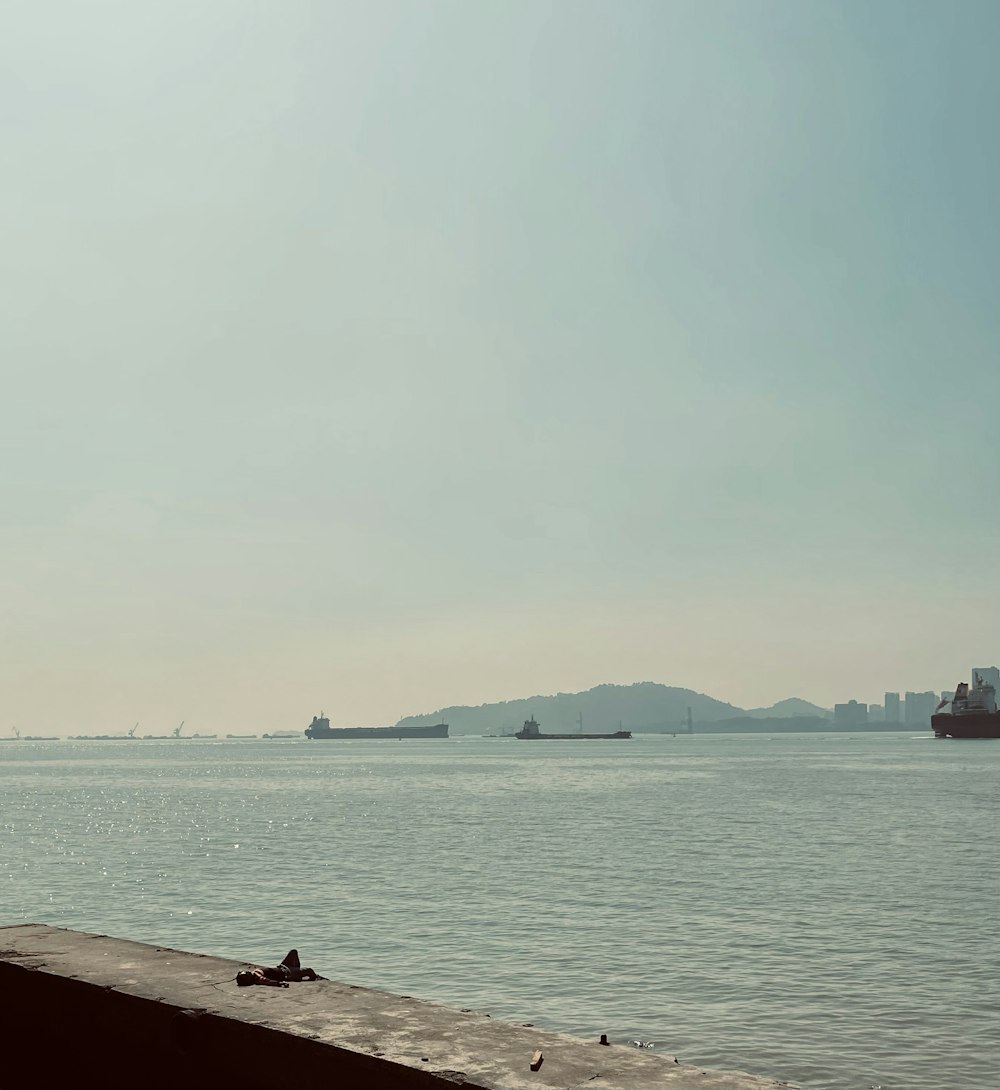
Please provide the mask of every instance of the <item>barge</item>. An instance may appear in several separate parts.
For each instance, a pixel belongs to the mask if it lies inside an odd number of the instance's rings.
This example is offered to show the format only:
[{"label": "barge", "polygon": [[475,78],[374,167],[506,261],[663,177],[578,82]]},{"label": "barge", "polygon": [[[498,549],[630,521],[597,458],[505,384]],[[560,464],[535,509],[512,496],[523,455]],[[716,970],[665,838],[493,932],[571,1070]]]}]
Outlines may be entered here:
[{"label": "barge", "polygon": [[521,729],[515,733],[514,737],[520,740],[613,740],[628,739],[632,737],[631,731],[621,730],[611,733],[585,733],[581,731],[577,733],[540,733],[539,725],[533,717],[525,722]]}]

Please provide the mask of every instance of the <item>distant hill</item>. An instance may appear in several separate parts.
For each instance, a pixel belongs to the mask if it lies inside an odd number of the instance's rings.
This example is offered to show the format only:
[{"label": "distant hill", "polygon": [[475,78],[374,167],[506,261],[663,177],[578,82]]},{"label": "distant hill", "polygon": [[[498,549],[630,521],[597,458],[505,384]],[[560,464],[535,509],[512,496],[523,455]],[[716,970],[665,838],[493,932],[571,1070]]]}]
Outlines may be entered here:
[{"label": "distant hill", "polygon": [[396,725],[426,725],[443,721],[449,723],[451,736],[512,733],[533,715],[547,731],[571,731],[579,728],[581,719],[585,730],[594,731],[622,728],[640,732],[674,732],[686,728],[687,708],[691,708],[695,727],[744,730],[755,720],[787,720],[786,729],[820,729],[824,721],[832,719],[831,711],[799,698],[787,698],[770,707],[746,710],[691,690],[652,682],[642,682],[629,685],[600,685],[584,692],[544,695],[477,706],[451,706],[429,713],[405,717]]},{"label": "distant hill", "polygon": [[788,718],[809,717],[832,718],[832,711],[818,706],[802,699],[793,697],[780,701],[768,708],[749,709],[742,714],[746,716],[756,718]]},{"label": "distant hill", "polygon": [[582,693],[562,693],[470,707],[458,706],[443,708],[430,713],[405,717],[396,725],[422,725],[444,721],[449,724],[451,735],[512,733],[533,715],[547,731],[571,731],[579,728],[581,715],[585,732],[622,728],[636,731],[677,731],[686,724],[687,708],[691,706],[694,722],[711,722],[747,714],[744,710],[689,689],[672,687],[652,682],[641,682],[631,685],[600,685]]}]

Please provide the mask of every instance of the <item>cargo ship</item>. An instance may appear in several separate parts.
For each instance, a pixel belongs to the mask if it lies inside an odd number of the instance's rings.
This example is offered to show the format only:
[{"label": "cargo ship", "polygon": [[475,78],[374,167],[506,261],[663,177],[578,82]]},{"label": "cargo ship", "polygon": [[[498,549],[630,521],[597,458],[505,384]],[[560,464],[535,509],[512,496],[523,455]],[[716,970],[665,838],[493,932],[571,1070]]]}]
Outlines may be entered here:
[{"label": "cargo ship", "polygon": [[611,733],[583,733],[582,729],[577,733],[561,733],[549,734],[540,732],[538,724],[533,717],[525,721],[523,727],[515,733],[514,737],[520,740],[607,740],[628,739],[632,737],[631,731],[621,730]]},{"label": "cargo ship", "polygon": [[304,733],[310,739],[349,740],[358,739],[388,739],[392,740],[415,739],[435,739],[448,738],[448,724],[420,725],[385,727],[365,727],[331,728],[329,719],[321,712],[319,716],[314,716],[312,722]]},{"label": "cargo ship", "polygon": [[[974,673],[972,686],[964,682],[960,682],[951,700],[945,699],[939,704],[931,718],[931,725],[936,738],[970,739],[1000,738],[1000,712],[997,708],[995,687],[991,683],[984,681],[981,675]],[[949,712],[942,711],[948,703],[952,706]]]}]

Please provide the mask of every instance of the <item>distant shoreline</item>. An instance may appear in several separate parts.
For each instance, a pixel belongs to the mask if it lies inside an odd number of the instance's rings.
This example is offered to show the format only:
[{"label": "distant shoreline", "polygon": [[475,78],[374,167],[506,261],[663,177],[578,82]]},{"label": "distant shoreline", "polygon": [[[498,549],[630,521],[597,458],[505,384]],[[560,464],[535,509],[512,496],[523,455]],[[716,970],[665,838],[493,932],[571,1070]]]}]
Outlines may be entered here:
[{"label": "distant shoreline", "polygon": [[869,723],[865,724],[837,724],[830,722],[814,726],[777,719],[776,720],[722,721],[711,723],[696,723],[690,732],[687,728],[657,727],[632,727],[633,734],[659,734],[682,735],[760,733],[794,733],[798,734],[813,733],[870,733],[930,731],[930,724]]}]

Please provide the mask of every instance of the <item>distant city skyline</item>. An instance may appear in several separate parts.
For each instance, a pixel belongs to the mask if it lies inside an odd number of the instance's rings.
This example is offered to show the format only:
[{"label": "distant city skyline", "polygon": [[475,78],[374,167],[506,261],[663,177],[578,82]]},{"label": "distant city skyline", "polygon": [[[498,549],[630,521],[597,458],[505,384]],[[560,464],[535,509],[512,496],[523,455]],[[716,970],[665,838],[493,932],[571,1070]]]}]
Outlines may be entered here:
[{"label": "distant city skyline", "polygon": [[[896,722],[908,724],[921,724],[929,721],[934,711],[952,700],[958,684],[938,690],[908,690],[902,694],[898,691],[885,691],[882,703],[858,701],[854,698],[836,703],[833,709],[835,720],[845,723],[851,722],[858,723],[869,721]],[[970,668],[968,677],[959,680],[974,686],[977,678],[1000,693],[1000,667],[978,667]]]},{"label": "distant city skyline", "polygon": [[0,54],[4,77],[3,330],[0,731],[108,733],[143,726],[263,732],[296,727],[324,707],[334,725],[383,724],[435,708],[645,680],[685,686],[748,709],[797,695],[818,705],[955,683],[1000,646],[996,559],[1000,542],[1000,215],[1000,8],[994,3],[673,0],[359,4],[355,1],[64,3],[7,5]]}]

